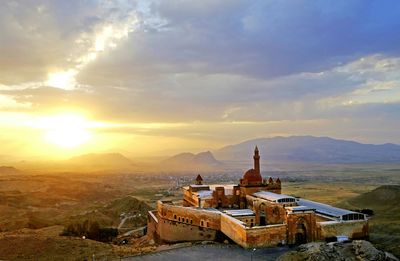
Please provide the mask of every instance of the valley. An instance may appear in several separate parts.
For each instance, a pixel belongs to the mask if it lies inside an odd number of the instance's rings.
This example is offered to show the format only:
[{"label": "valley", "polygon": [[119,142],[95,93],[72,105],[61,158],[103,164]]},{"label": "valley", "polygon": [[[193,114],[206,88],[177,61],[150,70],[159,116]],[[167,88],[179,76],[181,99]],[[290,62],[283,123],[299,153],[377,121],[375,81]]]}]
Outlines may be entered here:
[{"label": "valley", "polygon": [[[192,183],[196,172],[175,173],[171,172],[159,173],[79,173],[65,172],[49,174],[18,172],[1,174],[0,179],[0,236],[3,240],[1,246],[8,247],[16,251],[0,251],[0,259],[18,259],[17,253],[34,253],[27,248],[38,247],[30,244],[15,243],[36,238],[34,242],[45,242],[54,236],[56,240],[51,243],[60,246],[52,248],[64,255],[70,255],[63,250],[78,244],[81,252],[71,252],[71,258],[87,257],[92,252],[106,256],[126,256],[155,251],[156,245],[139,244],[132,238],[129,244],[119,246],[73,237],[58,236],[69,224],[81,223],[87,220],[98,223],[101,227],[118,228],[125,217],[129,217],[120,228],[120,233],[140,228],[146,225],[147,211],[154,208],[158,199],[181,200],[180,187]],[[282,193],[317,200],[325,203],[352,209],[371,208],[375,214],[370,220],[371,241],[379,247],[399,256],[398,242],[400,242],[400,223],[398,207],[394,204],[399,199],[398,188],[394,190],[389,184],[400,184],[399,165],[366,165],[323,165],[298,171],[286,170],[263,172],[263,176],[279,176],[284,184]],[[229,184],[236,181],[242,175],[240,171],[225,171],[217,173],[213,172],[202,174],[204,179],[211,183]],[[381,197],[374,196],[377,192]],[[5,238],[14,238],[6,241]]]}]

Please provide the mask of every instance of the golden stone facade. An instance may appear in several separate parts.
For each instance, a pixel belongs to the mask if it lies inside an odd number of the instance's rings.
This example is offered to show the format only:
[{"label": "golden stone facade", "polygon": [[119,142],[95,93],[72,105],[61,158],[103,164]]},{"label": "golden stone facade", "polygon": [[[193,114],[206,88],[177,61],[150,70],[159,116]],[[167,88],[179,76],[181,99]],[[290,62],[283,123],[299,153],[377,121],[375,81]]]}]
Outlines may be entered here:
[{"label": "golden stone facade", "polygon": [[218,241],[228,239],[244,247],[262,247],[289,244],[298,244],[315,241],[337,236],[344,236],[351,239],[368,237],[368,221],[365,215],[319,203],[281,194],[281,179],[263,179],[260,170],[260,156],[257,146],[254,152],[254,167],[246,172],[238,185],[206,185],[199,174],[195,180],[195,184],[183,188],[183,204],[173,204],[173,202],[159,201],[155,211],[150,211],[148,217],[148,234],[156,240],[170,243],[188,241],[214,240]]}]

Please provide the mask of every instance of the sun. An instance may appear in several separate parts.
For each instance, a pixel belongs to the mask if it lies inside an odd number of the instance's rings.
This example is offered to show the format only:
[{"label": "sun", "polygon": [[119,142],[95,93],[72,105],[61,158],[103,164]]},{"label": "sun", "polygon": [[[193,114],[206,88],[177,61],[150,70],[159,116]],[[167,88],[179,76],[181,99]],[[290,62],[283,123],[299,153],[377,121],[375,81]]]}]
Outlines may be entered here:
[{"label": "sun", "polygon": [[82,145],[90,140],[92,135],[89,130],[89,123],[86,119],[81,116],[77,115],[70,115],[66,114],[64,115],[60,115],[49,117],[43,119],[42,124],[45,130],[44,137],[47,142],[58,146],[62,148],[75,148]]},{"label": "sun", "polygon": [[46,83],[48,85],[52,87],[58,88],[66,90],[73,90],[76,84],[76,80],[75,79],[77,72],[76,70],[71,69],[66,71],[61,71],[50,73],[48,75],[48,79]]}]

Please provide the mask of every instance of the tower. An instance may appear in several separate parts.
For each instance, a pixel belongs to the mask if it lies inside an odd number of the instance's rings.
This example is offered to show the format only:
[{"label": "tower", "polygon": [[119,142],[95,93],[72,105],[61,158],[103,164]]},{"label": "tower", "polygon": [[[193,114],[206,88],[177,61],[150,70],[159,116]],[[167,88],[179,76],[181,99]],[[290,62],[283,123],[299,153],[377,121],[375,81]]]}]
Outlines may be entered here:
[{"label": "tower", "polygon": [[203,180],[200,174],[198,174],[198,176],[196,178],[196,185],[202,185]]},{"label": "tower", "polygon": [[253,155],[254,163],[254,169],[259,175],[260,173],[260,159],[258,147],[256,145],[254,152],[254,157]]}]

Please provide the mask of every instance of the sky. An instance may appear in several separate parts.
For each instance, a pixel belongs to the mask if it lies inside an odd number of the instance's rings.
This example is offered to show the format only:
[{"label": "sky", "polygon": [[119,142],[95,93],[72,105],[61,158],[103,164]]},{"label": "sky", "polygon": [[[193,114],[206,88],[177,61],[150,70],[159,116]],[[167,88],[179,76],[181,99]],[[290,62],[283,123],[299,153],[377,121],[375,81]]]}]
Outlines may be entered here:
[{"label": "sky", "polygon": [[368,143],[400,143],[400,2],[396,0],[313,0],[253,0],[204,0],[200,1],[168,0],[127,1],[85,0],[29,0],[19,1],[3,0],[0,6],[0,161],[15,159],[57,159],[90,152],[119,152],[131,157],[161,156],[182,151],[196,152],[213,149],[253,138],[298,135],[328,136]]}]

